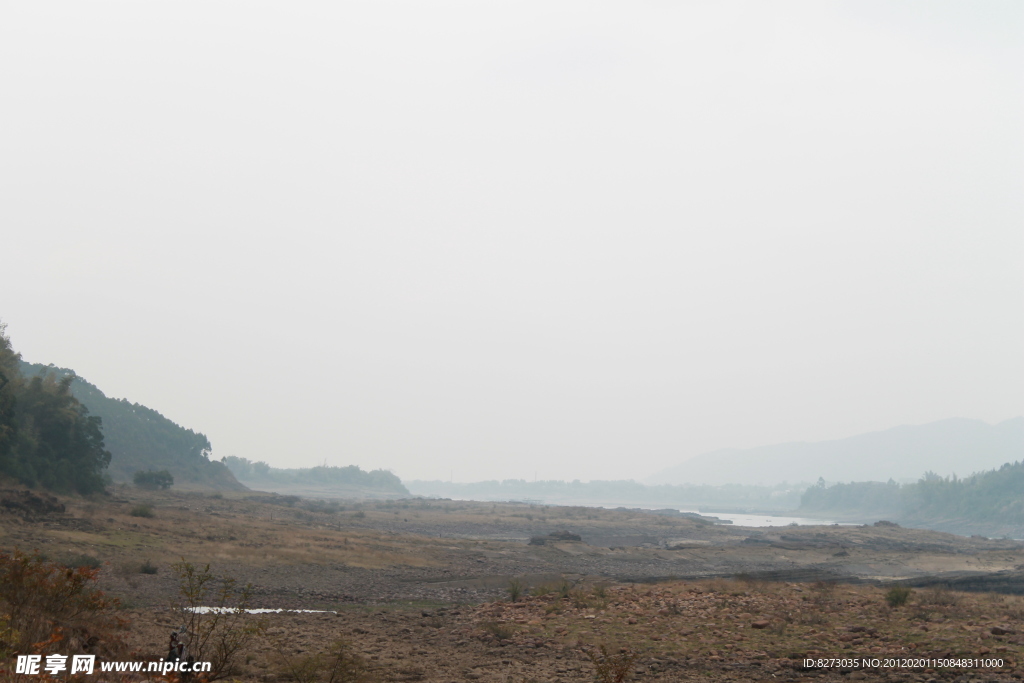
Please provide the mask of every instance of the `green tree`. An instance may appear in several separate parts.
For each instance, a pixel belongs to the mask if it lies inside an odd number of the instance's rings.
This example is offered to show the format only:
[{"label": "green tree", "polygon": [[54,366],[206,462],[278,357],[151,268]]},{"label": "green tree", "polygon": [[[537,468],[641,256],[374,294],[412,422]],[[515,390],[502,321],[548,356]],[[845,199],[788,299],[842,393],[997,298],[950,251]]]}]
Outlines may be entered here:
[{"label": "green tree", "polygon": [[141,488],[153,490],[160,489],[168,489],[174,484],[174,478],[168,470],[154,471],[148,470],[135,472],[133,478],[135,485]]},{"label": "green tree", "polygon": [[20,355],[14,351],[6,334],[7,324],[0,322],[0,472],[13,447],[16,437],[16,426],[14,414],[14,408],[16,401],[15,395],[20,383],[20,375],[19,371]]},{"label": "green tree", "polygon": [[110,460],[110,454],[105,448],[100,418],[89,415],[87,409],[72,396],[70,387],[75,378],[73,374],[58,377],[53,372],[24,381],[19,369],[20,355],[14,352],[4,326],[0,323],[0,472],[31,486],[39,486],[63,492],[93,493],[104,489],[104,472]]}]

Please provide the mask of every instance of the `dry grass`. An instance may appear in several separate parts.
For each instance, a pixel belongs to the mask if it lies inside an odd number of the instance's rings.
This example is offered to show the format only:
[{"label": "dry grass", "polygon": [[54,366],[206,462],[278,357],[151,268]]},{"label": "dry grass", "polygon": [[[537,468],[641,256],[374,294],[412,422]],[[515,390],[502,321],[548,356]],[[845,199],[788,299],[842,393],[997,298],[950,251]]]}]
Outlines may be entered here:
[{"label": "dry grass", "polygon": [[[745,581],[715,580],[663,584],[647,589],[636,587],[614,587],[607,590],[607,605],[598,609],[550,594],[527,598],[525,606],[500,613],[499,620],[540,624],[545,636],[568,646],[579,642],[592,648],[608,642],[643,653],[645,657],[672,657],[712,661],[727,653],[730,660],[773,658],[788,661],[792,653],[819,653],[824,656],[872,655],[949,652],[962,657],[990,653],[1018,662],[1024,650],[1016,635],[1004,636],[992,633],[991,625],[1014,623],[1002,614],[993,613],[992,602],[998,600],[1002,612],[1012,617],[1024,602],[1016,597],[942,591],[939,601],[927,595],[930,618],[924,620],[918,612],[920,592],[913,593],[907,605],[916,609],[892,610],[887,604],[884,589],[870,586],[818,586],[778,583],[761,585],[763,589],[753,593]],[[495,608],[486,604],[479,607],[479,618],[494,621]],[[825,595],[830,608],[821,610],[818,602]],[[552,604],[561,604],[558,610],[549,609]],[[819,615],[814,619],[804,618],[811,613]]]},{"label": "dry grass", "polygon": [[[305,624],[300,631],[281,632],[259,643],[245,663],[244,680],[256,680],[268,673],[298,681],[324,675],[330,643],[341,634],[352,639],[354,654],[384,680],[459,680],[471,662],[548,658],[550,666],[510,680],[593,680],[596,665],[585,653],[637,652],[635,668],[645,670],[644,681],[734,680],[732,666],[746,661],[749,671],[784,680],[792,671],[794,653],[857,656],[938,652],[977,656],[985,649],[1014,662],[1022,659],[1019,622],[1024,621],[1024,598],[957,593],[939,588],[914,590],[904,608],[888,608],[884,589],[868,586],[772,583],[751,577],[629,586],[596,583],[593,578],[561,579],[555,574],[519,576],[524,588],[543,586],[515,603],[462,606],[443,617],[411,608],[405,616],[354,608],[345,615],[275,617],[275,623]],[[404,565],[443,567],[456,549],[480,549],[489,559],[508,552],[508,543],[415,534],[416,525],[496,524],[513,532],[544,517],[548,525],[627,524],[633,513],[569,508],[532,509],[526,506],[438,501],[410,501],[295,507],[229,493],[220,498],[177,493],[125,491],[109,501],[70,501],[70,513],[61,524],[31,525],[0,514],[2,544],[38,548],[51,555],[91,554],[110,564],[110,578],[155,590],[168,576],[167,566],[180,558],[250,567],[336,565],[376,569]],[[162,644],[172,623],[160,621],[138,645]],[[444,677],[415,679],[429,657]],[[131,517],[133,506],[151,504],[157,516],[151,518]],[[139,574],[144,559],[161,568],[154,578]],[[991,633],[994,625],[1009,625],[1016,633],[1003,636]],[[480,669],[483,680],[497,680],[498,670]],[[289,667],[279,661],[278,650],[288,646]],[[162,616],[139,613],[136,624]],[[495,580],[495,590],[507,588],[506,577]]]},{"label": "dry grass", "polygon": [[[161,567],[182,558],[261,567],[277,565],[336,564],[371,569],[400,565],[437,567],[444,562],[444,551],[452,546],[487,545],[488,541],[445,539],[416,534],[417,525],[487,526],[498,535],[523,533],[524,524],[562,525],[577,528],[635,524],[636,513],[592,508],[418,500],[321,503],[306,500],[282,504],[286,497],[247,493],[204,494],[196,492],[166,491],[148,492],[118,486],[114,500],[66,500],[69,513],[84,524],[26,529],[0,514],[0,545],[61,548],[61,552],[89,552],[116,565],[148,558]],[[695,526],[691,520],[665,518],[682,533]],[[132,516],[142,506],[153,510],[154,517]]]},{"label": "dry grass", "polygon": [[[435,542],[414,535],[396,536],[350,526],[350,515],[302,512],[305,519],[296,518],[294,511],[264,503],[224,497],[220,499],[196,498],[179,494],[143,494],[132,492],[122,501],[106,503],[70,501],[69,509],[72,515],[88,522],[78,528],[33,527],[30,531],[10,518],[0,517],[0,540],[5,545],[25,545],[60,548],[62,553],[89,552],[120,567],[138,562],[141,554],[158,565],[165,565],[182,557],[255,566],[317,564],[340,564],[364,568],[379,568],[396,565],[427,566],[434,564],[428,550]],[[132,511],[143,505],[151,506],[157,516],[150,518],[132,517]]]}]

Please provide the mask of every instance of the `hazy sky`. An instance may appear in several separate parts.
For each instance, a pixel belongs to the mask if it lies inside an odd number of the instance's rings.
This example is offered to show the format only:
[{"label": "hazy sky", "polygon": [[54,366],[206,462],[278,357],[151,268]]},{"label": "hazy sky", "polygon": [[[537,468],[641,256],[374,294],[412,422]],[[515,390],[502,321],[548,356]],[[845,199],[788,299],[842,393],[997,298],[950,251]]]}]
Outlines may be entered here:
[{"label": "hazy sky", "polygon": [[390,468],[404,478],[637,478],[709,449],[830,438],[955,416],[997,421],[1024,413],[1024,3],[1010,2],[532,2],[203,2],[8,2],[0,6],[0,316],[25,359],[73,368],[109,395],[143,403],[211,437],[215,457],[234,454],[280,466],[347,465]]}]

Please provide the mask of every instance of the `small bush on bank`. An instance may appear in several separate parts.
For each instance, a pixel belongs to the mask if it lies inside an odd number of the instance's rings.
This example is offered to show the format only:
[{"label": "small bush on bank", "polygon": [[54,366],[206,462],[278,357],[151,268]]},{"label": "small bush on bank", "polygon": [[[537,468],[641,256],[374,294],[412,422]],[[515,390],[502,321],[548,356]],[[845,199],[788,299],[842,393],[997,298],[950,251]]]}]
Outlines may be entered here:
[{"label": "small bush on bank", "polygon": [[633,666],[639,657],[639,653],[627,648],[621,648],[618,653],[612,654],[603,643],[597,650],[591,649],[584,649],[584,653],[590,660],[594,666],[594,673],[597,683],[622,683],[630,677]]},{"label": "small bush on bank", "polygon": [[155,517],[155,513],[151,505],[145,504],[141,504],[131,508],[130,515],[134,517],[145,518],[151,518]]},{"label": "small bush on bank", "polygon": [[133,474],[133,481],[137,487],[149,490],[168,489],[173,485],[174,481],[173,477],[168,470],[154,471],[151,470],[147,471],[138,471]]},{"label": "small bush on bank", "polygon": [[[247,652],[254,639],[266,631],[266,621],[248,614],[246,610],[251,606],[253,588],[251,584],[240,586],[234,578],[214,576],[208,564],[201,567],[183,560],[171,566],[178,579],[179,599],[175,609],[188,634],[193,634],[189,652],[198,661],[211,661],[211,670],[205,679],[211,681],[237,676],[239,672],[238,660]],[[212,607],[217,608],[208,612],[200,611],[198,607]]]},{"label": "small bush on bank", "polygon": [[522,595],[525,588],[523,583],[517,579],[511,579],[508,583],[507,592],[512,602],[517,602]]},{"label": "small bush on bank", "polygon": [[499,640],[511,640],[516,631],[511,625],[500,622],[493,621],[483,623],[482,627],[484,631]]},{"label": "small bush on bank", "polygon": [[299,683],[358,683],[374,680],[369,674],[367,662],[355,652],[351,644],[343,640],[337,640],[325,652],[303,655],[290,655],[279,647],[279,657],[284,669],[284,678]]},{"label": "small bush on bank", "polygon": [[57,560],[57,564],[72,569],[86,568],[89,569],[98,569],[103,563],[97,558],[87,554],[80,554],[71,556]]},{"label": "small bush on bank", "polygon": [[898,585],[894,585],[889,588],[885,595],[885,599],[890,607],[895,608],[904,605],[911,595],[912,591],[909,587]]},{"label": "small bush on bank", "polygon": [[919,601],[925,605],[939,607],[948,607],[955,606],[960,603],[959,595],[943,585],[938,585],[930,588],[920,594]]}]

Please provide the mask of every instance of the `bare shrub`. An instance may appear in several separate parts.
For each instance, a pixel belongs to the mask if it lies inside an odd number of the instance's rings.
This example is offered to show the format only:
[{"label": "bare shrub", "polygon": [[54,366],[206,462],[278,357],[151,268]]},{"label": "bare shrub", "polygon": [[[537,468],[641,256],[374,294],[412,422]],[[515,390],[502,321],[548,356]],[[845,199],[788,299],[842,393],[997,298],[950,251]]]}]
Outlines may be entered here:
[{"label": "bare shrub", "polygon": [[835,581],[816,581],[811,587],[811,595],[812,603],[818,608],[826,608],[833,602],[836,591],[836,585]]},{"label": "bare shrub", "polygon": [[960,596],[949,588],[947,585],[935,585],[924,590],[919,593],[918,601],[923,605],[939,607],[951,607],[960,604]]},{"label": "bare shrub", "polygon": [[102,562],[96,557],[86,554],[77,554],[56,559],[56,563],[64,567],[72,569],[84,568],[97,569],[102,566]]},{"label": "bare shrub", "polygon": [[353,651],[352,646],[346,641],[338,639],[325,652],[302,656],[290,656],[284,653],[283,649],[279,648],[279,658],[282,664],[281,678],[299,683],[360,683],[371,680],[365,660]]},{"label": "bare shrub", "polygon": [[493,621],[481,623],[481,628],[487,633],[493,636],[499,640],[510,640],[514,635],[516,631],[512,626],[506,623]]},{"label": "bare shrub", "polygon": [[246,612],[251,602],[252,584],[239,587],[235,578],[214,576],[208,564],[201,569],[183,560],[171,567],[178,576],[180,600],[177,610],[181,618],[190,656],[195,660],[211,662],[211,670],[206,679],[210,681],[237,675],[237,657],[254,638],[265,630],[264,620],[254,618]]},{"label": "bare shrub", "polygon": [[590,607],[590,603],[586,591],[582,589],[575,589],[570,592],[570,600],[573,607],[580,609]]},{"label": "bare shrub", "polygon": [[639,658],[639,653],[628,648],[621,648],[618,653],[611,654],[606,645],[600,644],[597,649],[587,648],[582,650],[594,666],[594,675],[597,683],[622,683],[628,679],[632,673],[632,667]]},{"label": "bare shrub", "polygon": [[820,580],[815,582],[811,585],[811,589],[815,594],[827,597],[832,597],[835,593],[837,585],[836,581],[832,580]]}]

